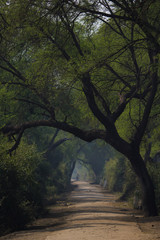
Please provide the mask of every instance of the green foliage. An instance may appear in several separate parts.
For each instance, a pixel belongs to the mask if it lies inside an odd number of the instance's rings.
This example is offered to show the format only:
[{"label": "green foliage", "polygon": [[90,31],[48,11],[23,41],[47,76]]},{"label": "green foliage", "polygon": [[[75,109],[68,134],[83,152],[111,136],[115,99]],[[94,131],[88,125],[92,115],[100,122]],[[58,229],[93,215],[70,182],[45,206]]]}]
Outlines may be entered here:
[{"label": "green foliage", "polygon": [[[94,2],[91,7],[90,1],[84,1],[83,6],[91,9],[90,14],[83,13],[83,8],[77,9],[70,2],[60,1],[34,1],[27,1],[23,0],[9,1],[4,0],[0,8],[0,21],[1,25],[0,36],[0,45],[1,49],[0,58],[0,102],[0,127],[11,124],[15,125],[27,121],[52,119],[53,127],[58,123],[64,129],[78,136],[83,136],[71,126],[79,127],[85,130],[94,128],[93,135],[97,138],[102,138],[120,151],[118,140],[124,146],[122,153],[126,154],[124,148],[129,144],[130,150],[137,140],[141,139],[141,135],[147,135],[147,130],[151,135],[155,143],[151,154],[158,150],[159,144],[159,136],[156,132],[159,128],[159,120],[153,127],[151,121],[159,112],[159,88],[155,99],[152,105],[152,96],[156,90],[155,76],[160,74],[158,64],[159,54],[155,55],[159,50],[159,31],[157,31],[159,24],[159,10],[160,4],[156,1],[121,1],[121,4],[116,3],[112,5],[114,1]],[[75,152],[72,157],[73,148],[68,146],[51,152],[46,158],[45,163],[38,168],[39,174],[35,171],[39,163],[27,168],[19,161],[17,156],[30,164],[30,158],[34,162],[34,153],[22,154],[19,149],[13,158],[3,157],[10,162],[6,166],[10,174],[14,176],[19,185],[22,172],[26,177],[23,183],[31,182],[30,188],[32,193],[26,200],[38,202],[36,191],[43,192],[39,184],[35,185],[39,181],[45,190],[45,184],[42,183],[40,176],[46,177],[49,186],[54,191],[65,190],[69,182],[72,170],[72,166],[75,161]],[[127,169],[125,177],[130,186],[129,169],[121,159],[116,158],[107,163],[105,167],[110,190],[121,191],[124,179],[124,165]],[[82,161],[86,158],[98,179],[105,163],[106,156],[102,149],[98,149],[97,153],[85,151]],[[47,139],[51,136],[49,132],[42,130],[45,140],[37,140],[38,133],[29,134],[25,132],[28,143],[35,142],[40,152],[45,151]],[[105,8],[109,11],[116,11],[115,16],[120,14],[121,17],[114,18],[112,13],[105,23],[106,15],[102,13]],[[145,156],[145,148],[148,143],[144,136],[141,146],[141,154]],[[149,114],[152,118],[147,127],[147,122]],[[100,128],[108,130],[101,135]],[[143,133],[138,137],[139,131],[140,126]],[[101,14],[95,15],[100,8]],[[103,23],[99,23],[101,16]],[[87,137],[89,132],[84,131]],[[98,165],[97,158],[101,159]],[[35,176],[36,181],[31,183]],[[24,208],[27,206],[21,201]],[[130,145],[135,136],[135,141]],[[15,166],[12,162],[19,163]],[[51,121],[47,121],[50,127]],[[106,122],[110,123],[106,128]],[[34,121],[33,126],[37,126]]]},{"label": "green foliage", "polygon": [[[40,146],[37,148],[42,150],[42,147],[44,152],[45,161],[48,165],[49,173],[48,171],[47,181],[48,197],[51,198],[51,193],[53,199],[56,193],[56,197],[57,196],[67,190],[70,185],[70,183],[72,172],[74,168],[75,160],[76,160],[77,148],[79,147],[78,140],[74,139],[74,142],[72,138],[71,140],[71,135],[66,133],[62,131],[59,131],[57,137],[56,135],[56,140],[54,140],[53,147],[48,151],[49,144],[55,133],[55,131],[50,129],[46,129],[42,128],[41,130],[44,131],[45,138],[41,139],[42,140],[36,139],[36,141],[38,146]],[[60,140],[64,140],[62,139],[66,139],[63,143],[54,148],[54,145]],[[53,191],[54,189],[54,195],[53,193],[52,195]],[[51,192],[48,191],[51,190]]]},{"label": "green foliage", "polygon": [[15,101],[13,99],[15,95],[14,91],[12,90],[8,91],[7,86],[4,86],[0,84],[0,128],[4,126],[7,123],[13,120],[14,120],[15,116],[14,109],[15,105]]},{"label": "green foliage", "polygon": [[104,169],[104,177],[106,178],[107,182],[107,188],[111,191],[118,192],[122,192],[123,188],[123,186],[125,178],[125,160],[122,156],[121,158],[117,159],[119,158],[110,159],[110,160],[106,162]]},{"label": "green foliage", "polygon": [[152,179],[154,186],[155,189],[156,201],[159,212],[160,212],[160,163],[158,162],[159,163],[148,162],[147,165],[148,170]]},{"label": "green foliage", "polygon": [[[59,148],[52,152],[51,152],[47,159],[49,163],[50,167],[50,173],[48,176],[48,186],[52,187],[50,188],[55,188],[55,194],[57,195],[63,192],[67,189],[68,185],[68,183],[70,183],[69,175],[66,174],[67,166],[67,162],[65,158],[64,159],[65,153],[63,152]],[[49,195],[51,194],[48,191]],[[53,196],[52,197],[53,199]]]},{"label": "green foliage", "polygon": [[[21,144],[16,151],[11,156],[6,152],[13,146],[13,142],[8,142],[7,139],[1,136],[0,143],[0,216],[0,230],[3,228],[12,230],[20,228],[43,212],[45,205],[49,201],[56,201],[60,194],[67,190],[70,183],[71,171],[71,167],[73,159],[73,144],[67,143],[51,151],[49,155],[44,155],[44,150],[48,144],[49,139],[53,137],[51,132],[47,132],[45,137],[42,141],[36,137],[36,130],[31,134],[26,134],[25,139],[29,140],[30,144],[28,144],[26,140],[22,140]],[[43,152],[37,151],[40,147],[42,151],[42,146],[44,147]],[[33,142],[36,142],[39,147],[37,148]],[[59,134],[60,139],[64,134]]]},{"label": "green foliage", "polygon": [[37,152],[35,145],[27,145],[24,141],[16,152],[16,153],[11,156],[5,152],[12,146],[4,137],[0,143],[1,148],[0,153],[0,211],[1,213],[0,224],[10,228],[15,229],[21,227],[38,214],[39,209],[42,208],[42,204],[44,191],[44,182],[41,186],[39,182],[44,180],[42,175],[40,176],[39,172],[43,159],[41,154]]},{"label": "green foliage", "polygon": [[129,161],[127,159],[125,162],[125,169],[124,180],[122,192],[120,199],[123,200],[127,201],[132,200],[133,200],[133,199],[135,192],[138,192],[141,198],[141,191],[140,187],[136,174],[135,174]]},{"label": "green foliage", "polygon": [[107,182],[107,189],[114,192],[119,192],[120,194],[120,200],[123,200],[128,201],[132,199],[136,191],[140,193],[141,193],[140,187],[136,176],[133,170],[129,161],[122,156],[118,155],[117,157],[106,162],[104,169],[103,176],[104,181],[106,178]]}]

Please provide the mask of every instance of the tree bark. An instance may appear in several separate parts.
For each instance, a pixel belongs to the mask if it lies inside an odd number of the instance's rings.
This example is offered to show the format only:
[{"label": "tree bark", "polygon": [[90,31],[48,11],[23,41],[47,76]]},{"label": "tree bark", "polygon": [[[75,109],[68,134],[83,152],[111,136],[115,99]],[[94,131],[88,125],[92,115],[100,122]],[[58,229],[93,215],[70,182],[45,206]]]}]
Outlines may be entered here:
[{"label": "tree bark", "polygon": [[143,196],[142,195],[144,215],[147,216],[154,216],[158,215],[155,198],[155,193],[153,184],[150,176],[145,165],[145,163],[142,158],[138,151],[132,151],[132,153],[128,157],[136,174],[138,177],[142,188],[142,192]]},{"label": "tree bark", "polygon": [[126,142],[117,135],[118,136],[112,136],[112,139],[108,139],[107,143],[108,143],[118,151],[128,158],[128,159],[131,163],[133,170],[137,176],[141,186],[142,192],[143,209],[145,217],[146,216],[156,216],[158,215],[157,206],[156,208],[155,194],[154,187],[150,176],[147,169],[144,161],[139,152],[139,145],[135,142],[131,144],[130,144]]}]

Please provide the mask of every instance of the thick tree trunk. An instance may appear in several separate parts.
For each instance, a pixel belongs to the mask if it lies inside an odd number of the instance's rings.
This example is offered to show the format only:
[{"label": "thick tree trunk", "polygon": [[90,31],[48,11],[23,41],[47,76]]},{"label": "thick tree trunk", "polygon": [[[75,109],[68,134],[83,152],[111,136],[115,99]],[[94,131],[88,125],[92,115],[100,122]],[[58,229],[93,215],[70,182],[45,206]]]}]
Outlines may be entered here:
[{"label": "thick tree trunk", "polygon": [[155,195],[154,188],[152,181],[146,167],[144,162],[140,154],[134,151],[130,156],[128,156],[129,159],[135,172],[138,177],[139,178],[142,189],[143,197],[143,208],[145,216],[154,216],[158,215],[155,199]]},{"label": "thick tree trunk", "polygon": [[147,216],[156,216],[158,215],[157,206],[156,208],[155,194],[154,187],[150,176],[147,169],[144,161],[141,156],[139,152],[139,145],[134,142],[130,144],[126,142],[118,136],[113,137],[110,137],[107,143],[108,143],[111,145],[118,151],[128,158],[131,163],[132,166],[134,171],[138,178],[141,185],[143,197],[143,205],[144,215]]}]

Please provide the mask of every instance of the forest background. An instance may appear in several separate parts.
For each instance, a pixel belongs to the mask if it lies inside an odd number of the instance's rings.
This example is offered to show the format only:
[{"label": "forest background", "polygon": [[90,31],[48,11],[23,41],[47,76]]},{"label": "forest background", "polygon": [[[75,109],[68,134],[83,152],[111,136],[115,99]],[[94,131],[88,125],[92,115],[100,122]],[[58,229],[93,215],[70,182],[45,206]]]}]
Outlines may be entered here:
[{"label": "forest background", "polygon": [[0,127],[1,131],[0,150],[0,208],[2,229],[17,229],[38,215],[52,197],[55,201],[59,194],[67,190],[77,160],[88,168],[94,178],[94,182],[107,181],[109,190],[123,193],[121,199],[125,199],[136,194],[142,201],[143,211],[146,216],[154,216],[158,214],[160,194],[159,153],[159,115],[160,111],[159,82],[159,62],[160,42],[159,38],[160,8],[160,1],[145,0],[97,1],[33,0],[35,1],[3,0],[0,7],[0,49]]}]

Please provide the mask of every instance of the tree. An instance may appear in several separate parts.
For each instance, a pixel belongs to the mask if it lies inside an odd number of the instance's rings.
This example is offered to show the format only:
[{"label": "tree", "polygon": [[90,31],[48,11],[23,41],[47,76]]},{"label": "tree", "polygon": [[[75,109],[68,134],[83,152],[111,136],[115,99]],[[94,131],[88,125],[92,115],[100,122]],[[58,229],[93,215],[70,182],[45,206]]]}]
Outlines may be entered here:
[{"label": "tree", "polygon": [[[143,200],[145,215],[157,215],[153,185],[140,152],[141,143],[145,134],[149,119],[155,106],[159,83],[159,75],[158,68],[160,47],[159,38],[159,15],[160,5],[157,1],[147,0],[139,1],[117,0],[105,1],[88,1],[80,2],[72,0],[66,1],[18,1],[4,2],[1,8],[1,20],[5,26],[1,32],[1,47],[2,51],[0,56],[1,82],[9,88],[15,86],[21,96],[24,88],[36,96],[32,101],[22,98],[16,99],[33,105],[40,109],[41,117],[30,121],[14,124],[9,124],[2,128],[2,132],[10,136],[17,135],[17,140],[12,150],[16,149],[25,130],[33,127],[44,126],[62,129],[88,142],[98,139],[102,139],[127,157],[140,181],[143,192]],[[121,120],[125,115],[128,122],[124,128],[130,124],[131,133],[127,137],[120,134],[120,126]]]}]

